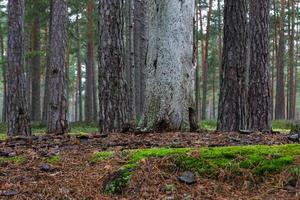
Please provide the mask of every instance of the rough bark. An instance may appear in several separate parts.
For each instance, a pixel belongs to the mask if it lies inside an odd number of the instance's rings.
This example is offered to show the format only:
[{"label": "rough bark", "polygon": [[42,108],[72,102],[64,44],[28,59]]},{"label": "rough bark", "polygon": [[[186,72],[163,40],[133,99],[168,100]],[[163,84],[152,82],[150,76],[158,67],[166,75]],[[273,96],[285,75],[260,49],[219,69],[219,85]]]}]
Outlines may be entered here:
[{"label": "rough bark", "polygon": [[79,27],[79,12],[77,12],[76,19],[76,31],[77,39],[76,43],[77,49],[76,53],[77,61],[77,86],[76,101],[75,116],[76,120],[81,121],[82,121],[83,117],[82,106],[82,90],[81,71],[81,50],[80,39],[81,37]]},{"label": "rough bark", "polygon": [[291,0],[291,11],[290,15],[289,20],[291,23],[289,33],[289,52],[288,56],[289,76],[289,85],[288,89],[289,91],[288,114],[288,118],[289,120],[293,120],[295,117],[295,104],[296,104],[294,96],[295,94],[294,95],[295,88],[294,90],[295,84],[295,80],[294,82],[295,76],[295,62],[294,58],[295,54],[294,48],[295,48],[294,42],[295,44],[295,0]]},{"label": "rough bark", "polygon": [[196,128],[194,114],[195,116],[195,106],[194,87],[192,73],[193,67],[193,21],[195,4],[193,0],[188,0],[182,1],[176,0],[172,1],[166,0],[150,0],[149,44],[146,69],[146,90],[145,113],[142,126],[147,130],[159,131],[170,130],[192,130]]},{"label": "rough bark", "polygon": [[284,77],[284,54],[285,50],[284,33],[284,20],[285,14],[286,0],[281,0],[281,6],[280,23],[280,27],[279,44],[277,57],[276,61],[277,63],[277,73],[276,92],[275,113],[275,119],[285,119],[285,104]]},{"label": "rough bark", "polygon": [[249,117],[248,124],[248,128],[252,130],[256,130],[260,131],[265,130],[271,130],[271,98],[269,64],[269,22],[270,0],[251,0],[250,3],[250,60],[249,79],[248,102],[248,111]]},{"label": "rough bark", "polygon": [[95,7],[93,0],[88,0],[87,5],[87,21],[88,19],[87,26],[87,57],[86,76],[86,80],[85,101],[85,121],[92,122],[94,119],[93,104],[94,106],[93,99],[93,88],[94,80],[93,75],[94,77],[93,70],[94,66],[95,68],[94,57],[94,44],[93,23],[93,15]]},{"label": "rough bark", "polygon": [[68,15],[68,11],[67,0],[53,0],[51,31],[50,35],[51,39],[50,44],[50,64],[49,68],[50,72],[49,81],[49,93],[50,91],[49,100],[48,115],[47,119],[48,123],[48,133],[52,133],[61,134],[66,133],[68,129],[67,112],[68,105],[67,104],[67,78],[66,74],[67,70],[67,51],[68,47],[67,42],[67,33]]},{"label": "rough bark", "polygon": [[[32,74],[31,85],[32,90],[31,95],[31,102],[32,100],[31,109],[31,119],[34,121],[40,121],[41,119],[41,101],[40,103],[41,95],[41,67],[40,62],[41,64],[40,57],[40,46],[41,48],[40,39],[40,23],[39,16],[36,16],[33,23],[32,28],[32,46],[33,55],[32,62],[32,69],[31,76]],[[36,1],[35,0],[34,5],[36,5]]]},{"label": "rough bark", "polygon": [[135,111],[138,119],[142,117],[143,111],[145,95],[145,68],[147,55],[148,41],[149,36],[148,35],[148,10],[149,6],[147,0],[135,0],[134,19],[134,49],[135,83]]},{"label": "rough bark", "polygon": [[8,128],[7,136],[22,135],[31,135],[30,122],[26,98],[25,76],[24,73],[24,10],[25,6],[24,4],[24,0],[9,0],[8,3],[8,63],[8,80],[7,106]]},{"label": "rough bark", "polygon": [[212,6],[212,0],[209,0],[208,10],[207,19],[207,29],[206,34],[205,45],[204,56],[202,62],[202,78],[203,82],[202,95],[202,119],[204,120],[206,119],[207,111],[206,106],[207,108],[207,93],[208,87],[207,89],[208,79],[208,58],[209,44],[211,25],[209,24],[211,24]]},{"label": "rough bark", "polygon": [[247,32],[248,28],[247,23],[247,0],[242,0],[238,1],[234,0],[225,0],[224,9],[224,46],[223,50],[222,73],[220,91],[218,122],[217,130],[222,131],[236,131],[246,128],[246,103],[247,99],[246,88],[246,69],[247,61],[246,57],[247,53]]},{"label": "rough bark", "polygon": [[100,29],[99,48],[99,68],[98,72],[99,76],[99,98],[100,110],[99,114],[100,122],[100,130],[101,134],[106,135],[113,131],[120,131],[123,125],[127,122],[128,100],[126,82],[124,74],[125,73],[125,69],[123,57],[123,32],[122,1],[116,0],[101,0],[99,8],[100,16],[99,31]]}]

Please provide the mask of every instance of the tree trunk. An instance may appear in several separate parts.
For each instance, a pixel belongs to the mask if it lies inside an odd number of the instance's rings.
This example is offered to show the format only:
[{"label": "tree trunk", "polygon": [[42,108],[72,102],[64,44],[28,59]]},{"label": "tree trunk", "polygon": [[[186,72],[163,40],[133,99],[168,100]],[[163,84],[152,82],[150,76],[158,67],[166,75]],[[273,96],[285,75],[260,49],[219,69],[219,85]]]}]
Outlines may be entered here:
[{"label": "tree trunk", "polygon": [[246,128],[246,87],[247,43],[247,33],[248,29],[247,22],[247,0],[242,0],[238,1],[234,0],[225,0],[224,9],[224,43],[222,67],[222,72],[220,94],[219,104],[218,125],[217,129],[220,131],[238,131]]},{"label": "tree trunk", "polygon": [[94,47],[93,20],[93,15],[95,7],[93,0],[88,0],[87,7],[87,21],[88,19],[87,26],[87,57],[86,76],[86,80],[85,101],[85,121],[90,122],[94,121],[93,102],[93,86],[94,82],[93,75],[93,68],[95,67],[94,60]]},{"label": "tree trunk", "polygon": [[144,102],[145,96],[145,67],[147,55],[148,43],[148,37],[149,39],[148,30],[148,12],[149,6],[147,0],[134,0],[135,4],[134,15],[134,59],[135,65],[134,63],[135,69],[135,106],[135,110],[137,118],[141,118],[143,113]]},{"label": "tree trunk", "polygon": [[76,31],[77,39],[76,43],[77,47],[76,55],[77,57],[77,84],[76,103],[76,109],[75,113],[76,117],[76,120],[81,121],[82,121],[83,117],[82,116],[82,90],[81,71],[81,53],[80,36],[81,38],[79,27],[79,11],[77,11],[76,20]]},{"label": "tree trunk", "polygon": [[286,0],[281,0],[281,5],[280,24],[280,34],[278,52],[276,62],[277,60],[277,74],[276,93],[275,112],[275,119],[285,119],[285,106],[284,77],[284,54],[285,50],[284,37],[284,28],[285,8]]},{"label": "tree trunk", "polygon": [[[32,77],[31,82],[31,86],[32,90],[31,95],[32,104],[31,105],[31,119],[34,121],[40,121],[41,119],[41,101],[40,103],[41,95],[40,93],[41,89],[41,81],[40,50],[40,46],[41,48],[40,41],[40,23],[39,16],[36,16],[33,23],[32,28],[32,46],[33,44],[32,50],[34,55],[32,59],[32,74],[31,72]],[[36,1],[34,1],[34,5],[38,5]]]},{"label": "tree trunk", "polygon": [[274,31],[273,48],[273,57],[272,72],[272,76],[271,85],[272,83],[271,90],[271,107],[272,119],[274,119],[274,95],[275,77],[275,71],[277,56],[278,51],[277,50],[277,13],[276,4],[276,0],[273,0],[274,18]]},{"label": "tree trunk", "polygon": [[25,85],[24,64],[24,13],[25,7],[24,0],[8,0],[8,23],[9,25],[8,36],[8,87],[7,103],[8,111],[7,109],[8,125],[8,136],[21,135],[31,135],[30,123],[29,116],[26,99],[26,89]]},{"label": "tree trunk", "polygon": [[7,105],[6,100],[7,102],[7,79],[6,64],[5,60],[6,60],[4,53],[4,33],[2,25],[0,23],[0,41],[1,59],[2,67],[3,85],[3,100],[2,117],[2,122],[6,122],[7,110]]},{"label": "tree trunk", "polygon": [[202,104],[202,119],[204,120],[206,119],[207,111],[206,106],[207,108],[207,91],[208,73],[208,59],[209,43],[211,26],[210,23],[211,23],[212,7],[212,0],[209,0],[207,20],[207,27],[205,45],[204,56],[202,62],[202,74],[203,86],[202,93],[203,91]]},{"label": "tree trunk", "polygon": [[248,102],[248,111],[249,115],[248,128],[252,130],[256,130],[260,131],[265,130],[271,130],[271,122],[272,118],[271,113],[271,98],[269,64],[269,22],[270,0],[251,0],[250,3],[250,56],[249,85]]},{"label": "tree trunk", "polygon": [[99,8],[100,16],[99,31],[100,29],[99,54],[99,68],[98,72],[99,76],[99,87],[100,85],[99,95],[100,113],[99,111],[100,125],[100,130],[101,134],[106,135],[113,131],[120,131],[123,125],[127,122],[128,100],[126,84],[124,73],[125,71],[123,56],[123,34],[122,1],[116,0],[101,0]]},{"label": "tree trunk", "polygon": [[49,88],[50,96],[49,100],[48,115],[47,119],[48,121],[48,133],[52,133],[63,134],[68,131],[67,110],[68,107],[67,102],[67,75],[66,77],[67,69],[67,50],[68,46],[67,41],[67,33],[68,15],[68,11],[67,0],[53,0],[52,21],[51,33],[50,58],[50,67]]},{"label": "tree trunk", "polygon": [[289,89],[288,87],[289,93],[289,100],[288,105],[289,103],[288,118],[289,120],[293,120],[295,117],[295,103],[297,102],[294,102],[295,98],[294,99],[294,94],[295,88],[294,90],[295,84],[294,86],[295,71],[294,50],[295,44],[294,46],[295,38],[295,0],[291,0],[291,6],[292,8],[289,21],[291,21],[291,24],[289,32],[289,53],[288,57],[289,75]]},{"label": "tree trunk", "polygon": [[160,0],[162,1],[150,0],[150,19],[149,28],[150,34],[148,54],[146,70],[146,91],[145,114],[143,124],[146,130],[160,131],[169,130],[196,130],[195,116],[194,87],[192,74],[193,58],[193,26],[194,8],[195,4],[193,0],[178,1]]}]

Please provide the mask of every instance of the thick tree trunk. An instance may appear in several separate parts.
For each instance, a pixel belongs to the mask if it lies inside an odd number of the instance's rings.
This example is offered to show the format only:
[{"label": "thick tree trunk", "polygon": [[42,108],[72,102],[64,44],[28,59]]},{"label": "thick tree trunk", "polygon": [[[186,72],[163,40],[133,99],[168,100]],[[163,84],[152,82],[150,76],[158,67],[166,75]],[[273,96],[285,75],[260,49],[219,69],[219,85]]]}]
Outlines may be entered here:
[{"label": "thick tree trunk", "polygon": [[67,33],[68,15],[68,11],[67,0],[53,0],[52,21],[51,33],[50,58],[50,65],[49,90],[50,94],[47,121],[48,119],[48,133],[54,133],[61,134],[66,133],[68,129],[67,112],[68,105],[67,104],[67,75],[66,77],[67,69]]},{"label": "thick tree trunk", "polygon": [[202,93],[203,91],[202,98],[202,119],[204,120],[206,119],[207,111],[206,106],[207,108],[207,93],[208,87],[207,89],[208,79],[208,58],[209,44],[211,25],[210,27],[211,22],[212,8],[212,0],[209,0],[209,5],[207,19],[207,27],[205,45],[204,56],[202,62],[202,76],[203,84]]},{"label": "thick tree trunk", "polygon": [[88,0],[87,5],[87,21],[88,19],[87,26],[87,64],[86,69],[87,67],[86,74],[86,80],[85,101],[85,121],[91,122],[94,120],[94,116],[93,105],[94,105],[93,100],[93,86],[94,82],[93,75],[94,77],[93,70],[94,66],[95,68],[94,59],[94,47],[93,20],[93,15],[95,7],[93,0]]},{"label": "thick tree trunk", "polygon": [[188,0],[182,1],[176,0],[172,1],[166,0],[150,0],[150,18],[149,29],[150,33],[146,72],[146,90],[145,113],[143,124],[146,130],[160,131],[169,130],[192,130],[196,129],[195,118],[194,120],[195,108],[194,87],[192,73],[193,67],[193,26],[194,8],[195,4],[193,0]]},{"label": "thick tree trunk", "polygon": [[8,0],[8,22],[9,26],[8,35],[8,90],[7,101],[8,133],[7,131],[8,136],[21,135],[31,135],[30,122],[26,99],[26,89],[25,85],[24,64],[24,10],[25,6],[24,4],[24,0]]},{"label": "thick tree trunk", "polygon": [[286,0],[281,0],[281,7],[280,26],[280,34],[278,52],[276,61],[277,63],[277,74],[276,93],[275,112],[275,119],[285,119],[285,101],[284,82],[284,54],[285,50],[284,33],[284,26],[285,8]]},{"label": "thick tree trunk", "polygon": [[272,118],[271,113],[271,98],[269,64],[269,22],[270,0],[251,0],[250,3],[250,56],[249,85],[248,102],[248,111],[249,115],[248,128],[252,130],[271,130],[271,122]]},{"label": "thick tree trunk", "polygon": [[79,27],[79,11],[76,16],[76,28],[77,42],[76,40],[77,49],[76,53],[77,59],[77,84],[76,103],[76,109],[75,113],[76,117],[76,120],[81,121],[82,121],[83,117],[82,112],[82,90],[81,71],[81,52],[80,39],[81,37]]},{"label": "thick tree trunk", "polygon": [[128,99],[128,91],[126,87],[126,83],[124,74],[125,70],[123,56],[123,34],[122,1],[116,0],[101,0],[99,8],[100,14],[100,19],[99,28],[100,32],[99,51],[99,68],[98,72],[99,76],[99,87],[100,85],[99,95],[100,113],[99,111],[100,125],[100,131],[104,136],[113,131],[120,131],[123,125],[127,123]]},{"label": "thick tree trunk", "polygon": [[[31,98],[32,102],[31,107],[31,119],[34,121],[40,121],[41,119],[41,101],[40,103],[41,95],[41,81],[40,50],[40,46],[41,48],[40,41],[40,23],[39,16],[37,16],[34,20],[32,28],[32,46],[33,44],[32,50],[34,53],[34,55],[32,59],[32,71],[31,76],[32,74],[31,85],[32,90],[31,94]],[[36,2],[34,2],[35,4],[36,6]]]},{"label": "thick tree trunk", "polygon": [[247,22],[247,0],[225,0],[224,8],[224,42],[222,72],[220,94],[219,104],[218,125],[217,129],[220,131],[237,131],[246,128],[246,87],[247,43],[247,33],[248,29]]},{"label": "thick tree trunk", "polygon": [[148,30],[148,14],[149,4],[147,0],[134,0],[135,4],[134,15],[134,51],[135,81],[135,91],[134,89],[135,95],[135,110],[137,118],[141,118],[143,113],[145,94],[145,68],[147,55],[148,43],[148,37],[149,39]]}]

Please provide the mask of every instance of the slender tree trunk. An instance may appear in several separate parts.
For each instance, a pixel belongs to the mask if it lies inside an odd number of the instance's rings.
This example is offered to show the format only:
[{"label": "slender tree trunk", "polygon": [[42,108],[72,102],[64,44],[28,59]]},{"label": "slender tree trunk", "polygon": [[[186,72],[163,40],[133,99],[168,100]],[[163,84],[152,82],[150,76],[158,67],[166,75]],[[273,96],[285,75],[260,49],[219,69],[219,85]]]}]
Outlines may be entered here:
[{"label": "slender tree trunk", "polygon": [[274,18],[274,31],[273,48],[273,57],[272,72],[272,76],[271,85],[272,83],[271,90],[271,107],[272,119],[274,119],[274,98],[275,94],[274,96],[275,77],[275,70],[277,58],[277,52],[278,54],[277,47],[277,13],[276,4],[276,0],[273,0]]},{"label": "slender tree trunk", "polygon": [[[32,87],[31,98],[32,102],[31,107],[31,119],[34,121],[40,121],[41,119],[41,101],[40,103],[41,95],[41,76],[40,55],[41,48],[40,41],[40,23],[39,16],[36,16],[33,23],[32,28],[32,42],[34,55],[32,59],[32,72],[31,89]],[[36,1],[34,1],[34,5],[38,5]]]},{"label": "slender tree trunk", "polygon": [[0,23],[0,43],[1,57],[2,67],[3,85],[3,100],[2,117],[2,122],[6,122],[7,121],[6,118],[7,102],[6,104],[7,98],[7,80],[6,63],[6,59],[4,53],[4,34],[2,25]]},{"label": "slender tree trunk", "polygon": [[202,101],[202,119],[204,120],[206,119],[207,111],[206,106],[207,108],[207,91],[208,73],[208,58],[209,44],[211,25],[210,27],[211,22],[212,8],[212,0],[209,0],[209,4],[207,20],[207,27],[205,45],[204,56],[202,62],[202,71],[203,88],[202,90],[203,94]]},{"label": "slender tree trunk", "polygon": [[224,43],[223,58],[221,83],[219,104],[218,125],[217,129],[220,131],[237,131],[246,128],[246,87],[247,43],[247,33],[248,29],[247,20],[247,0],[225,0],[224,8]]},{"label": "slender tree trunk", "polygon": [[88,0],[87,5],[87,21],[88,19],[87,26],[87,53],[86,80],[85,101],[85,121],[91,122],[94,120],[93,105],[93,76],[93,68],[95,67],[94,62],[94,41],[93,36],[94,38],[93,29],[93,15],[95,7],[93,0]]},{"label": "slender tree trunk", "polygon": [[199,96],[200,90],[200,82],[199,71],[200,73],[199,66],[199,46],[199,42],[198,29],[200,21],[199,18],[200,13],[199,10],[201,9],[198,1],[196,1],[195,8],[196,12],[194,29],[195,45],[195,50],[194,54],[195,64],[195,101],[196,117],[197,123],[200,119],[200,104],[199,106],[200,98],[200,94]]},{"label": "slender tree trunk", "polygon": [[193,0],[178,1],[160,0],[161,1],[151,0],[149,29],[150,33],[149,47],[146,70],[146,95],[144,125],[146,130],[160,131],[169,130],[193,130],[197,129],[194,116],[195,112],[194,91],[192,82],[193,50],[193,26],[194,8],[195,4]]},{"label": "slender tree trunk", "polygon": [[250,3],[250,57],[249,83],[248,104],[248,111],[249,115],[248,128],[252,130],[271,130],[271,121],[272,119],[270,110],[271,108],[271,98],[269,64],[269,22],[270,0],[251,0]]},{"label": "slender tree trunk", "polygon": [[285,0],[281,0],[281,5],[280,24],[280,31],[278,53],[276,61],[277,63],[277,76],[276,93],[275,112],[275,119],[285,119],[285,109],[284,80],[284,53],[285,49],[284,38],[284,27],[285,7],[286,2]]},{"label": "slender tree trunk", "polygon": [[8,132],[7,131],[8,136],[21,135],[31,135],[30,122],[26,99],[26,91],[24,69],[24,13],[25,7],[24,0],[8,0],[8,25],[9,23],[8,37],[8,92],[7,96]]},{"label": "slender tree trunk", "polygon": [[82,121],[83,117],[82,112],[82,90],[81,71],[81,46],[80,44],[81,38],[79,26],[79,11],[77,11],[76,20],[76,31],[77,39],[76,43],[77,47],[76,55],[77,57],[77,85],[76,104],[76,120],[81,121]]},{"label": "slender tree trunk", "polygon": [[294,83],[295,75],[295,71],[294,50],[295,44],[294,46],[295,38],[295,0],[291,0],[291,11],[290,18],[291,24],[289,34],[289,54],[288,58],[289,64],[288,62],[289,68],[289,89],[288,87],[289,93],[289,105],[288,118],[291,120],[295,118],[295,104],[294,99],[295,101],[294,95],[294,91],[295,91],[294,87],[295,87]]},{"label": "slender tree trunk", "polygon": [[128,108],[128,96],[125,77],[124,74],[125,70],[123,56],[123,32],[122,1],[116,0],[101,0],[99,8],[100,16],[99,31],[100,29],[99,48],[99,68],[98,72],[99,76],[99,84],[100,88],[99,95],[100,113],[99,111],[100,125],[100,130],[101,134],[106,135],[113,131],[120,131],[123,125],[128,122],[128,118],[127,114]]},{"label": "slender tree trunk", "polygon": [[67,0],[53,0],[52,21],[51,33],[50,58],[50,65],[49,90],[50,94],[47,121],[48,119],[48,133],[53,133],[62,134],[68,132],[67,109],[68,108],[67,101],[67,70],[67,51],[68,47],[67,40],[68,8],[67,4]]}]

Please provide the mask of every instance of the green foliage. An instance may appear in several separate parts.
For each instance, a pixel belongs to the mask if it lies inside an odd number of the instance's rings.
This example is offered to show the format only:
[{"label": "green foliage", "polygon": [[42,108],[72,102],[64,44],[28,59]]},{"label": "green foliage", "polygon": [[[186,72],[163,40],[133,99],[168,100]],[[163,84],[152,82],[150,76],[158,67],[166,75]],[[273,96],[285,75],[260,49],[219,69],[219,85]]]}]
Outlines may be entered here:
[{"label": "green foliage", "polygon": [[45,158],[44,161],[45,162],[49,164],[55,165],[56,164],[60,163],[61,161],[61,157],[58,155],[54,155],[56,156],[52,156],[48,158]]},{"label": "green foliage", "polygon": [[206,121],[201,121],[200,124],[200,128],[206,130],[212,131],[216,130],[217,125],[217,121],[215,120],[204,120]]},{"label": "green foliage", "polygon": [[105,186],[104,190],[105,194],[111,195],[116,194],[120,194],[123,190],[128,184],[129,183],[132,176],[132,172],[130,170],[126,169],[118,171],[116,175],[110,183]]},{"label": "green foliage", "polygon": [[283,120],[276,120],[272,122],[272,127],[274,131],[278,131],[283,133],[287,133],[290,132],[291,128],[293,123],[291,121]]},{"label": "green foliage", "polygon": [[0,157],[0,165],[2,164],[9,163],[13,164],[18,165],[24,164],[27,160],[25,157],[21,156],[14,156],[12,157]]},{"label": "green foliage", "polygon": [[200,157],[198,158],[193,157],[186,155],[184,155],[178,158],[177,163],[180,167],[191,170],[195,170],[200,174],[216,176],[220,170],[227,170],[233,172],[237,174],[241,174],[243,170],[250,170],[253,174],[258,175],[266,175],[271,173],[280,171],[289,165],[292,164],[296,156],[300,155],[300,145],[283,145],[281,146],[256,146],[234,147],[210,148],[206,148],[200,149]]},{"label": "green foliage", "polygon": [[105,160],[113,156],[114,154],[115,153],[108,151],[110,152],[98,152],[93,154],[91,159],[91,163],[95,164],[96,163],[100,161]]}]

